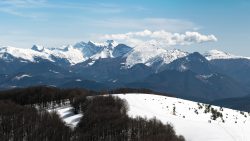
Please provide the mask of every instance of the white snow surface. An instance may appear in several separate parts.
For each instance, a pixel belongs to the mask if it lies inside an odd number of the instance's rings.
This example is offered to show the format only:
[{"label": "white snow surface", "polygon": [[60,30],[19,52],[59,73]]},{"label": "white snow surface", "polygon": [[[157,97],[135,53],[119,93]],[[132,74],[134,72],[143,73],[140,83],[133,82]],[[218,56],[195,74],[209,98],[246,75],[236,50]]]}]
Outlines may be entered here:
[{"label": "white snow surface", "polygon": [[200,79],[208,79],[214,76],[214,74],[209,74],[207,75],[197,75],[196,77]]},{"label": "white snow surface", "polygon": [[208,60],[223,59],[239,59],[241,58],[246,59],[250,59],[250,57],[239,56],[227,53],[222,51],[216,50],[211,50],[207,52],[204,54],[204,57]]},{"label": "white snow surface", "polygon": [[[127,101],[129,106],[129,116],[134,117],[139,116],[144,117],[151,118],[155,117],[160,120],[164,123],[169,123],[173,125],[177,133],[184,136],[187,141],[250,141],[250,135],[249,133],[250,129],[250,117],[249,113],[245,112],[241,112],[225,108],[221,111],[220,107],[212,106],[212,108],[216,109],[223,114],[223,118],[225,121],[223,124],[221,117],[216,120],[211,120],[211,113],[204,113],[205,107],[201,102],[202,108],[203,109],[199,109],[198,103],[186,100],[171,97],[155,95],[151,94],[117,94],[115,95]],[[175,114],[174,116],[173,109],[175,107]]]},{"label": "white snow surface", "polygon": [[47,110],[50,112],[56,112],[59,116],[66,124],[68,126],[72,128],[76,127],[76,126],[80,120],[83,115],[81,114],[74,114],[73,109],[70,105],[70,104],[66,105],[65,105],[61,107],[51,108]]},{"label": "white snow surface", "polygon": [[21,74],[23,75],[19,75],[14,78],[14,79],[19,80],[20,80],[26,77],[26,78],[29,77],[33,77],[27,74]]}]

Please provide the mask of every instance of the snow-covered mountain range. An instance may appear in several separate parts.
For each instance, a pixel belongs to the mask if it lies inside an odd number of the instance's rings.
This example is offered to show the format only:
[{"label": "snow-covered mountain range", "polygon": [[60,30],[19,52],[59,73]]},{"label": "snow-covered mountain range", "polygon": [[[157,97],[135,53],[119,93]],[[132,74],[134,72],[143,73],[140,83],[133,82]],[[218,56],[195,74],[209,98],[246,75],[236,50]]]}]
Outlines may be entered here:
[{"label": "snow-covered mountain range", "polygon": [[10,88],[31,86],[38,85],[48,85],[60,87],[83,87],[96,90],[103,90],[123,87],[142,88],[146,88],[161,92],[171,93],[176,96],[184,98],[204,100],[211,100],[223,98],[227,98],[244,96],[250,93],[250,61],[249,57],[238,56],[216,50],[212,50],[202,54],[197,52],[191,53],[176,49],[168,50],[152,45],[148,44],[132,47],[123,44],[119,44],[112,40],[109,40],[103,43],[96,43],[92,41],[87,42],[80,42],[73,45],[69,45],[58,48],[46,48],[35,44],[31,49],[12,47],[0,47],[0,89],[6,89]]},{"label": "snow-covered mountain range", "polygon": [[99,59],[106,58],[126,57],[126,61],[125,63],[127,67],[131,67],[138,63],[142,63],[148,66],[152,65],[155,61],[161,61],[166,64],[171,62],[176,59],[186,56],[189,53],[178,50],[167,50],[153,46],[146,46],[130,47],[123,44],[119,44],[112,40],[109,40],[103,43],[97,43],[90,41],[86,43],[82,42],[76,43],[74,46],[70,45],[60,48],[44,48],[43,46],[35,45],[30,49],[26,49],[14,47],[0,47],[0,58],[7,61],[11,61],[11,57],[13,57],[32,62],[36,62],[37,58],[43,59],[55,62],[55,58],[64,59],[68,61],[72,65],[78,64],[90,59],[94,61]]},{"label": "snow-covered mountain range", "polygon": [[[89,59],[93,60],[93,61],[104,58],[108,58],[125,57],[126,59],[125,65],[128,67],[132,67],[136,64],[142,63],[148,66],[150,66],[157,62],[161,62],[163,64],[168,64],[177,59],[187,56],[190,53],[175,49],[171,50],[168,50],[151,45],[131,47],[123,44],[119,44],[112,40],[108,40],[103,43],[96,43],[92,41],[86,42],[88,43],[82,42],[77,43],[74,45],[69,45],[58,48],[46,48],[39,45],[34,45],[31,49],[7,46],[5,47],[0,47],[0,58],[6,61],[11,61],[12,57],[24,60],[25,61],[36,62],[38,58],[48,60],[54,62],[58,59],[64,59],[70,63],[70,65],[74,65],[85,61]],[[205,53],[204,52],[204,56],[207,60],[224,59],[237,59],[241,58],[250,59],[250,57],[246,57],[233,55],[222,51],[215,50],[211,50]]]}]

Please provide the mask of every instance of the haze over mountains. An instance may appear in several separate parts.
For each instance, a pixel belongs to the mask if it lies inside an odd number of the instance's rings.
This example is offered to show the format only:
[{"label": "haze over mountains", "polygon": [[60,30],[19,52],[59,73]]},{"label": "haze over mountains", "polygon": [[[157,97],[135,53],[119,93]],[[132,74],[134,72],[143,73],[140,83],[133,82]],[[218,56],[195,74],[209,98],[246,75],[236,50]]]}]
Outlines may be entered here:
[{"label": "haze over mountains", "polygon": [[103,43],[97,43],[90,41],[86,43],[80,42],[73,45],[69,45],[62,48],[45,48],[42,46],[34,45],[31,49],[27,49],[11,47],[0,47],[0,79],[0,89],[31,86],[34,85],[48,85],[66,88],[81,87],[98,90],[105,90],[122,87],[141,88],[147,88],[156,91],[169,93],[175,96],[183,98],[203,100],[208,101],[226,98],[239,97],[243,97],[250,94],[250,82],[248,78],[250,77],[250,57],[238,56],[216,50],[212,50],[202,54],[197,52],[191,53],[175,49],[171,50],[166,50],[151,44],[141,46],[131,47],[124,44],[119,44],[112,40],[109,40]]}]

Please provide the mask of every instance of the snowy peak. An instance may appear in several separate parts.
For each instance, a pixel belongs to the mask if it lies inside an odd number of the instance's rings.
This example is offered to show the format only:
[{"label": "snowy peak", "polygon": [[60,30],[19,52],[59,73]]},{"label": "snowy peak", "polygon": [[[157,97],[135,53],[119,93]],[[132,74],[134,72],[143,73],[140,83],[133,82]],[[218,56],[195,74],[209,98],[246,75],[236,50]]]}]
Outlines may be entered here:
[{"label": "snowy peak", "polygon": [[222,51],[216,50],[211,50],[205,53],[204,54],[204,58],[205,56],[207,60],[223,59],[242,59],[240,58],[245,59],[250,59],[250,57],[246,57],[233,55]]},{"label": "snowy peak", "polygon": [[162,48],[155,46],[149,45],[147,46],[137,46],[130,52],[126,55],[127,57],[126,62],[126,66],[129,68],[136,64],[141,63],[142,63],[148,66],[151,66],[155,64],[160,62],[161,65],[168,64],[173,61],[177,59],[185,56],[189,53],[178,50],[174,49],[175,50],[166,50]]},{"label": "snowy peak", "polygon": [[46,52],[44,52],[51,55],[49,56],[53,56],[60,59],[65,59],[72,65],[74,65],[78,63],[82,62],[86,60],[86,58],[79,49],[72,47],[74,46],[69,45],[67,46],[62,50],[63,49],[55,49],[49,50]]},{"label": "snowy peak", "polygon": [[114,49],[112,53],[112,54],[114,57],[118,57],[123,56],[128,53],[132,50],[132,48],[124,44],[118,44]]},{"label": "snowy peak", "polygon": [[101,43],[97,43],[92,41],[86,42],[88,43],[82,42],[80,42],[74,45],[74,47],[82,51],[83,55],[88,58],[93,58],[91,59],[95,58],[97,59],[101,58],[105,58],[112,57],[112,53],[114,49],[118,45],[115,41],[111,40],[106,40],[108,41]]},{"label": "snowy peak", "polygon": [[117,46],[119,44],[113,40],[107,40],[106,42],[108,46],[108,47],[112,47],[113,48]]},{"label": "snowy peak", "polygon": [[190,62],[191,61],[205,62],[207,62],[207,59],[198,52],[194,52],[194,53],[189,54],[191,55],[186,56],[186,60]]},{"label": "snowy peak", "polygon": [[33,47],[31,49],[35,51],[42,52],[44,51],[44,47],[40,45],[33,45]]},{"label": "snowy peak", "polygon": [[102,50],[101,46],[98,45],[100,44],[96,44],[90,41],[88,43],[82,42],[76,43],[74,46],[74,48],[76,48],[80,50],[81,50],[81,51],[85,57],[89,58],[95,54]]},{"label": "snowy peak", "polygon": [[174,50],[170,50],[166,51],[169,53],[165,54],[164,60],[165,58],[164,62],[167,64],[168,64],[175,60],[186,56],[190,54],[187,52],[182,51],[177,49],[172,49]]},{"label": "snowy peak", "polygon": [[79,42],[84,46],[88,45],[91,46],[104,47],[105,48],[109,47],[113,48],[117,46],[119,44],[113,40],[107,40],[107,41],[99,43],[97,42],[90,41],[87,43],[83,42]]},{"label": "snowy peak", "polygon": [[106,48],[111,48],[109,49],[115,48],[118,44],[116,41],[112,40],[108,40],[102,43],[98,43],[91,41],[90,40],[88,44],[91,44],[92,45],[101,47]]}]

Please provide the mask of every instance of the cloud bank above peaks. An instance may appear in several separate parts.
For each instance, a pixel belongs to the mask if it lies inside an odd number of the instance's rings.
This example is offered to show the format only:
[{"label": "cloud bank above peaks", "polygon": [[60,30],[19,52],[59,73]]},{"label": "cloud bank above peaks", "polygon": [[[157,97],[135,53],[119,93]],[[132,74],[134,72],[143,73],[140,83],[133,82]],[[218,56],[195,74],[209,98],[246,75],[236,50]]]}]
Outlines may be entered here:
[{"label": "cloud bank above peaks", "polygon": [[198,32],[190,32],[188,31],[184,33],[176,33],[168,32],[164,30],[153,31],[147,30],[143,30],[145,31],[134,32],[130,32],[122,34],[106,34],[101,36],[100,38],[104,40],[110,39],[115,40],[126,43],[132,46],[137,46],[145,44],[149,44],[154,45],[165,47],[171,46],[182,45],[187,45],[198,44],[208,42],[216,42],[218,39],[213,34],[209,35],[204,35]]}]

